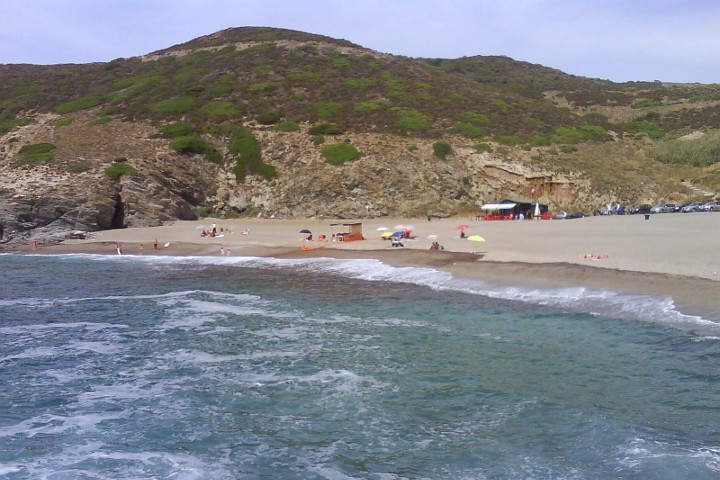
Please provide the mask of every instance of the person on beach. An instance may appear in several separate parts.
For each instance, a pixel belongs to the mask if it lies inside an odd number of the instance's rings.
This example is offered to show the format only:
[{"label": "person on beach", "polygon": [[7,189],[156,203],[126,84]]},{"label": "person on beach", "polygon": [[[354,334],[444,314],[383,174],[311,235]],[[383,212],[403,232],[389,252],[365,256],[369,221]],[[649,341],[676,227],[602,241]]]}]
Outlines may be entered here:
[{"label": "person on beach", "polygon": [[122,255],[121,247],[119,243],[116,243],[115,246],[116,253],[119,255]]},{"label": "person on beach", "polygon": [[220,251],[220,255],[222,256],[225,255],[225,251],[224,247],[221,247]]},{"label": "person on beach", "polygon": [[158,241],[156,237],[154,240],[154,249],[157,250],[158,248]]},{"label": "person on beach", "polygon": [[33,239],[32,244],[33,250],[37,250],[38,246],[38,244],[37,239]]},{"label": "person on beach", "polygon": [[142,255],[144,250],[144,245],[141,243],[139,246],[139,254]]}]

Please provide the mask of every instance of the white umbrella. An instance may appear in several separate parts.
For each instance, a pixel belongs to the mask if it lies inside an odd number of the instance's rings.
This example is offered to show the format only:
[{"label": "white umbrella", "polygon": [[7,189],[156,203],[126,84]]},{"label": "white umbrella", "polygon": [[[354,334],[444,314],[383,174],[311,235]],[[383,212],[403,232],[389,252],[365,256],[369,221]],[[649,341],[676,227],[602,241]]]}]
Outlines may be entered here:
[{"label": "white umbrella", "polygon": [[390,230],[388,227],[380,226],[382,227],[377,228],[376,231],[382,232]]}]

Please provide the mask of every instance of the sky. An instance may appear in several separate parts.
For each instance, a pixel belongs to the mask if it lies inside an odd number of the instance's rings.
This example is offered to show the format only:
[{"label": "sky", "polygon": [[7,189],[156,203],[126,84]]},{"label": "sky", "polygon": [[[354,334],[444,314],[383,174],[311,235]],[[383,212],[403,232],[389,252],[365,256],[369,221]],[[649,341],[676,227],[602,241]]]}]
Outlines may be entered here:
[{"label": "sky", "polygon": [[0,0],[0,63],[22,63],[41,64],[106,62],[116,58],[142,55],[231,27],[258,26],[285,28],[348,40],[361,46],[382,52],[412,57],[447,58],[481,55],[501,55],[558,69],[573,75],[617,81],[647,81],[720,83],[720,0],[304,0]]}]

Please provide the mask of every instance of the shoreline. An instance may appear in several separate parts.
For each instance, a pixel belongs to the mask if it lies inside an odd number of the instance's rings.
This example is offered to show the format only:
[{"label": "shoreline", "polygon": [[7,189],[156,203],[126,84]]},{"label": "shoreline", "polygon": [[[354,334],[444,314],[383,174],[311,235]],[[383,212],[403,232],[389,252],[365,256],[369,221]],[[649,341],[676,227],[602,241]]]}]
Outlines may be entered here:
[{"label": "shoreline", "polygon": [[[331,245],[326,248],[312,248],[305,250],[293,246],[248,244],[232,246],[231,257],[270,257],[282,259],[319,258],[350,259],[374,259],[395,267],[408,267],[431,268],[448,272],[455,277],[484,281],[498,287],[520,287],[546,289],[575,288],[579,287],[622,294],[647,295],[673,299],[676,310],[685,315],[697,316],[707,320],[720,323],[720,282],[711,279],[677,274],[635,271],[563,262],[537,263],[533,262],[488,260],[484,253],[441,250],[436,251],[414,248],[382,249],[338,247]],[[122,246],[126,256],[219,256],[220,245],[216,243],[197,243],[173,242],[166,248],[160,245],[157,251],[151,245],[140,252],[140,243],[124,242]],[[37,252],[30,247],[23,247],[2,253],[35,254],[87,254],[116,255],[113,241],[75,241],[67,243],[39,247]]]}]

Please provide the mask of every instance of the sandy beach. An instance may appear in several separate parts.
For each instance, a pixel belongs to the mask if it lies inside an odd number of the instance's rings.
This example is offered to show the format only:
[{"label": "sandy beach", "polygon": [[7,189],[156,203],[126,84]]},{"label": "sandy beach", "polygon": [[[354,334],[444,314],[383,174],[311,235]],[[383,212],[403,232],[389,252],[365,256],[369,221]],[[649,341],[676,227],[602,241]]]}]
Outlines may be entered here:
[{"label": "sandy beach", "polygon": [[[380,219],[348,220],[204,219],[196,221],[179,221],[159,227],[112,230],[94,233],[84,240],[72,240],[56,246],[38,246],[38,253],[94,253],[115,254],[115,244],[120,244],[123,254],[196,255],[227,255],[293,257],[373,258],[395,266],[424,266],[450,271],[455,276],[478,278],[498,284],[544,287],[578,286],[672,297],[680,311],[720,322],[720,213],[653,214],[648,221],[641,215],[596,217],[568,220],[518,221],[482,221],[469,216],[443,219]],[[332,234],[343,230],[330,224],[362,222],[363,241],[331,242]],[[381,227],[396,231],[397,224],[412,227],[412,238],[403,241],[405,247],[392,247],[390,241],[381,239]],[[460,238],[459,225],[467,225],[465,236],[481,235],[486,241],[478,242]],[[212,228],[215,223],[218,237],[201,236],[202,231]],[[437,241],[445,250],[429,251],[432,241]],[[311,230],[314,240],[306,241],[303,229]],[[327,241],[317,240],[323,234]],[[32,246],[21,250],[32,251]]]}]

